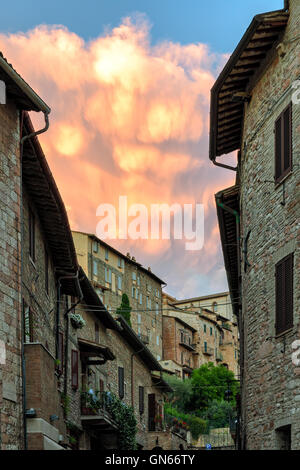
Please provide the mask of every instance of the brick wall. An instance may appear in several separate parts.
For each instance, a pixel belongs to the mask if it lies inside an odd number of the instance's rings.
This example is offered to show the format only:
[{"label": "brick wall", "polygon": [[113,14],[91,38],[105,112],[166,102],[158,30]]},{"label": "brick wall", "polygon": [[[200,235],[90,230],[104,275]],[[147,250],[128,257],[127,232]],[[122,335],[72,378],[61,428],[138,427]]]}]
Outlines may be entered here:
[{"label": "brick wall", "polygon": [[[299,230],[299,180],[300,170],[299,161],[300,139],[300,105],[293,104],[293,152],[294,170],[285,180],[286,203],[282,206],[283,196],[283,184],[274,186],[274,124],[276,119],[286,106],[291,102],[293,90],[291,85],[300,75],[300,4],[298,0],[290,0],[290,19],[283,38],[286,49],[286,55],[280,58],[275,50],[271,63],[253,90],[251,102],[245,107],[245,119],[240,172],[241,182],[241,235],[243,240],[251,228],[251,234],[248,245],[248,259],[251,265],[246,273],[242,272],[243,317],[245,332],[245,378],[243,398],[243,435],[246,435],[246,444],[248,449],[274,449],[278,447],[276,429],[282,426],[291,425],[292,449],[300,449],[300,369],[294,366],[291,359],[291,343],[300,337],[299,296],[300,283]],[[280,337],[276,337],[275,328],[275,264],[286,255],[294,251],[294,327],[290,332]]]}]

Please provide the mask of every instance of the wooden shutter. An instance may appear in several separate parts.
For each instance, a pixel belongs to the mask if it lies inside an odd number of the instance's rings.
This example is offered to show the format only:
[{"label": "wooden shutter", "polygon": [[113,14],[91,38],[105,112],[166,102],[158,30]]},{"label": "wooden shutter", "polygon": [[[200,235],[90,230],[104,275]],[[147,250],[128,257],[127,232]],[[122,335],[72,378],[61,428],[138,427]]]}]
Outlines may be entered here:
[{"label": "wooden shutter", "polygon": [[143,386],[139,386],[139,413],[142,414],[144,413],[144,388]]},{"label": "wooden shutter", "polygon": [[293,254],[290,254],[279,262],[276,266],[276,274],[275,272],[276,280],[276,334],[279,334],[293,327]]},{"label": "wooden shutter", "polygon": [[149,394],[148,397],[148,425],[149,431],[155,431],[155,421],[156,405],[155,394]]},{"label": "wooden shutter", "polygon": [[23,315],[24,339],[24,343],[34,342],[33,341],[33,317],[31,308],[27,305],[25,301],[23,299]]},{"label": "wooden shutter", "polygon": [[95,322],[95,342],[99,343],[99,326],[97,322]]},{"label": "wooden shutter", "polygon": [[104,383],[103,379],[100,379],[99,382],[99,388],[100,392],[103,392],[104,390]]},{"label": "wooden shutter", "polygon": [[71,362],[72,380],[72,387],[73,389],[77,389],[78,387],[78,351],[76,350],[72,350],[71,355]]},{"label": "wooden shutter", "polygon": [[290,103],[288,107],[282,112],[278,118],[275,123],[275,182],[278,183],[291,171],[292,167],[292,104]]},{"label": "wooden shutter", "polygon": [[119,398],[122,399],[124,398],[124,368],[122,367],[118,367],[118,386]]}]

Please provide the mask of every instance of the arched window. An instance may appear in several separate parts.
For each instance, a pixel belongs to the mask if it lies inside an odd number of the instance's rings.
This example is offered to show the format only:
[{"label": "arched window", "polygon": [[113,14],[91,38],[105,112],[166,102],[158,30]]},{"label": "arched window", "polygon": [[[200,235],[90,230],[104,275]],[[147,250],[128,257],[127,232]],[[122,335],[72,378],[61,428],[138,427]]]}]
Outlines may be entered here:
[{"label": "arched window", "polygon": [[218,306],[217,302],[213,302],[212,307],[213,312],[217,312],[218,310]]}]

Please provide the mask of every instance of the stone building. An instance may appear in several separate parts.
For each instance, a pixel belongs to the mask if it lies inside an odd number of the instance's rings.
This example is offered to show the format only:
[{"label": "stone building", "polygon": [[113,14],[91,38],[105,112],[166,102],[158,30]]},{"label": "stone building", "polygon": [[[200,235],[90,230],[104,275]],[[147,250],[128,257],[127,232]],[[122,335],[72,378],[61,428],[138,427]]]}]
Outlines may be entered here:
[{"label": "stone building", "polygon": [[[170,350],[175,350],[175,334],[171,335],[170,332],[175,331],[171,327],[173,321],[172,318],[175,317],[179,325],[181,321],[193,331],[192,354],[193,359],[190,363],[189,376],[193,368],[198,368],[203,364],[211,362],[215,365],[222,364],[235,374],[237,380],[239,377],[239,335],[235,315],[232,314],[233,322],[221,315],[218,308],[216,312],[203,307],[199,307],[198,298],[179,301],[167,294],[163,292],[163,307],[164,315],[163,319],[164,355],[161,363],[164,368],[180,377],[184,378],[187,374],[187,368],[184,375],[179,355],[184,347],[183,345],[177,345],[177,358],[173,354],[172,361],[170,357]],[[219,298],[217,294],[211,298]]]},{"label": "stone building", "polygon": [[[244,449],[300,449],[300,443],[300,369],[292,360],[293,345],[300,335],[299,270],[299,222],[300,218],[299,191],[300,106],[299,101],[300,54],[300,4],[298,0],[285,1],[283,10],[257,15],[252,22],[218,78],[211,93],[210,158],[212,162],[236,172],[236,184],[215,195],[226,271],[234,309],[239,321],[241,348],[241,377],[242,381],[241,418],[239,429],[239,446]],[[229,167],[223,155],[238,150],[237,167]]]},{"label": "stone building", "polygon": [[117,308],[120,306],[123,292],[127,294],[132,308],[131,323],[134,330],[153,353],[158,361],[162,359],[162,287],[165,283],[152,272],[150,268],[146,269],[128,254],[126,256],[95,236],[90,234],[73,231],[73,237],[79,262],[95,288],[100,298],[109,312],[115,315]]},{"label": "stone building", "polygon": [[[22,220],[23,214],[22,191],[22,171],[28,167],[28,162],[21,163],[21,155],[22,149],[21,140],[25,135],[26,130],[22,124],[25,109],[44,113],[47,120],[50,109],[18,74],[0,53],[0,79],[6,92],[5,103],[0,104],[0,249],[1,262],[0,267],[0,410],[0,449],[18,449],[24,446],[24,430],[25,426],[22,396],[23,392],[22,368],[24,356],[22,345],[22,295],[21,288],[23,264],[22,255],[26,256],[22,249]],[[23,140],[24,151],[26,141]]]},{"label": "stone building", "polygon": [[[105,450],[120,449],[119,428],[109,407],[109,401],[114,396],[124,406],[132,407],[137,421],[137,433],[136,440],[139,449],[150,450],[155,447],[157,438],[161,447],[168,450],[186,448],[186,437],[175,432],[166,422],[163,407],[166,393],[172,391],[161,375],[162,369],[159,363],[137,335],[122,317],[114,319],[105,307],[82,268],[79,275],[82,294],[82,299],[73,300],[72,318],[69,333],[69,364],[73,364],[66,391],[70,405],[68,418],[69,430],[79,449]],[[80,315],[86,324],[79,329],[75,321],[76,315]],[[100,407],[96,411],[91,413],[91,405],[99,403]],[[74,365],[73,355],[77,358]]]}]

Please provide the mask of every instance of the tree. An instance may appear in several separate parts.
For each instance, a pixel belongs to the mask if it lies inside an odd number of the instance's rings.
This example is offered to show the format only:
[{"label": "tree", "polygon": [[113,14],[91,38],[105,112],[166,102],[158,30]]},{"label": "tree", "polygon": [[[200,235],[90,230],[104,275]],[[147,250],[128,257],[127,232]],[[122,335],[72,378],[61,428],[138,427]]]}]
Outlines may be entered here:
[{"label": "tree", "polygon": [[235,378],[234,373],[222,365],[214,366],[212,362],[207,364],[203,364],[200,368],[193,371],[191,380],[193,388],[193,394],[192,398],[195,408],[200,410],[207,409],[212,400],[221,401],[227,400],[233,406],[235,406],[235,397],[237,393],[239,384]]},{"label": "tree", "polygon": [[116,314],[119,315],[123,316],[127,323],[131,326],[131,319],[130,321],[131,315],[131,311],[132,309],[130,305],[129,299],[126,293],[123,293],[120,307],[116,310]]},{"label": "tree", "polygon": [[180,379],[176,376],[171,376],[167,374],[164,374],[164,379],[166,380],[173,390],[173,392],[168,395],[168,402],[179,411],[184,412],[193,411],[194,409],[192,400],[193,394],[193,388],[191,380],[187,379],[183,380]]},{"label": "tree", "polygon": [[213,400],[209,405],[207,409],[199,413],[202,419],[207,420],[209,427],[213,429],[216,428],[221,428],[230,426],[231,422],[232,424],[236,418],[236,412],[233,407],[232,404],[227,401],[221,401]]}]

